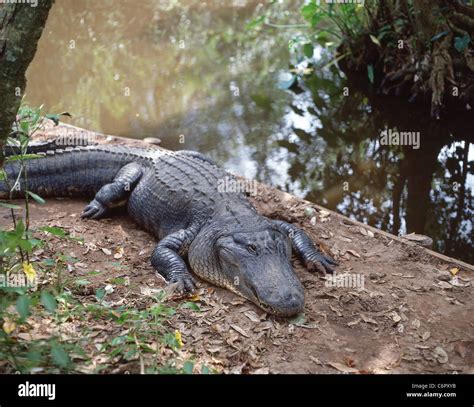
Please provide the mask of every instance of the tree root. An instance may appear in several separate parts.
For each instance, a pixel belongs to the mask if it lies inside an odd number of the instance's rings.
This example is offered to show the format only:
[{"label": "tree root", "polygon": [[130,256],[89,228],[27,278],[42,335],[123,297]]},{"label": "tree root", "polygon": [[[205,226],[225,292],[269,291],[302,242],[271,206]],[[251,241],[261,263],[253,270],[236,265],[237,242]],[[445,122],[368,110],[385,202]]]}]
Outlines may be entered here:
[{"label": "tree root", "polygon": [[429,82],[432,93],[431,112],[432,117],[439,119],[443,98],[445,91],[445,82],[447,77],[454,80],[454,75],[452,61],[449,51],[453,36],[451,32],[441,40],[435,44],[433,51],[433,65]]},{"label": "tree root", "polygon": [[405,66],[398,70],[394,72],[387,74],[382,81],[379,88],[379,92],[386,95],[393,94],[398,96],[402,93],[403,89],[409,86],[414,83],[414,78],[417,71],[415,67],[409,65],[405,65]]},{"label": "tree root", "polygon": [[473,73],[474,71],[474,58],[470,53],[468,49],[466,49],[464,53],[464,54],[466,65]]},{"label": "tree root", "polygon": [[458,3],[460,2],[455,1],[453,5],[457,12],[463,14],[472,18],[474,18],[474,8],[473,8],[470,6],[465,5]]},{"label": "tree root", "polygon": [[455,12],[454,11],[450,17],[450,18],[453,24],[458,27],[470,33],[474,33],[474,19],[466,15]]},{"label": "tree root", "polygon": [[[445,105],[456,109],[474,106],[474,57],[472,53],[474,40],[474,7],[461,4],[460,0],[413,0],[409,7],[409,0],[381,0],[375,12],[370,11],[371,21],[370,25],[372,34],[377,33],[380,27],[392,26],[392,31],[398,34],[397,38],[403,38],[405,46],[399,49],[383,45],[377,48],[368,39],[367,33],[352,50],[352,58],[348,60],[346,66],[362,73],[370,63],[377,72],[376,79],[380,80],[378,92],[385,95],[403,95],[408,97],[410,101],[421,100],[431,103],[431,117],[439,119]],[[466,38],[469,34],[472,43],[461,53],[455,47],[454,37]],[[411,22],[401,31],[394,26],[395,18],[401,18]],[[371,53],[372,47],[377,49]]]}]

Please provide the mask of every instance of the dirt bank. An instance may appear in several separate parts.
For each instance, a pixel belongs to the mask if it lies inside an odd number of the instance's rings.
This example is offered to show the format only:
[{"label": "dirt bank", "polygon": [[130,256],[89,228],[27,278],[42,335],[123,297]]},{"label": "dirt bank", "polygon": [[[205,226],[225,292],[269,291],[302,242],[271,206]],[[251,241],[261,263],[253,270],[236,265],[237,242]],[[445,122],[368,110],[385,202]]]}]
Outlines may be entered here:
[{"label": "dirt bank", "polygon": [[[341,262],[336,273],[353,277],[358,285],[352,288],[330,287],[324,276],[308,273],[296,259],[292,259],[295,269],[306,289],[306,303],[304,315],[290,321],[267,315],[247,301],[227,291],[201,281],[197,295],[191,298],[180,298],[173,294],[166,302],[177,310],[168,323],[170,331],[179,330],[183,343],[178,358],[193,360],[224,372],[261,373],[363,373],[474,372],[474,312],[472,286],[473,270],[435,257],[421,247],[403,243],[395,237],[357,224],[307,202],[260,184],[257,197],[251,199],[262,214],[299,224],[327,252]],[[155,275],[149,263],[149,255],[155,243],[154,238],[138,228],[125,214],[98,221],[82,221],[79,215],[87,201],[50,200],[44,205],[32,204],[32,226],[60,226],[72,234],[84,238],[83,245],[74,240],[61,240],[53,236],[48,237],[55,249],[77,259],[68,269],[68,279],[88,278],[90,285],[68,287],[82,303],[96,303],[95,290],[108,285],[114,286],[107,298],[110,305],[127,304],[144,310],[152,301],[151,296],[166,283]],[[146,364],[155,363],[145,355],[127,360],[107,355],[97,345],[109,341],[120,334],[124,327],[91,320],[66,320],[59,329],[66,340],[79,341],[91,359],[86,362],[76,361],[80,371],[92,372],[102,365],[105,372],[140,372]],[[51,331],[47,323],[32,323],[29,330],[23,333],[34,337]],[[8,214],[2,209],[1,226],[8,225]],[[37,254],[37,258],[46,258],[53,254],[45,250]],[[199,310],[179,305],[191,301]],[[115,283],[124,278],[126,283]],[[99,271],[91,276],[90,271]]]}]

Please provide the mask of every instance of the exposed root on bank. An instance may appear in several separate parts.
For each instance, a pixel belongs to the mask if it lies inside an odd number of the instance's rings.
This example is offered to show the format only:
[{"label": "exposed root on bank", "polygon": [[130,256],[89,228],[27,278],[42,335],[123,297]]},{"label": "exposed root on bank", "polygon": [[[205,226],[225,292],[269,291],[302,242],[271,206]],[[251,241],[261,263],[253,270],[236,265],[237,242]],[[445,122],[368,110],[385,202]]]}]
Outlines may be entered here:
[{"label": "exposed root on bank", "polygon": [[[359,38],[349,40],[340,47],[340,52],[352,51],[352,60],[346,61],[346,66],[342,69],[365,72],[370,64],[374,69],[377,88],[381,94],[407,97],[409,101],[425,101],[431,105],[431,117],[439,119],[445,109],[470,110],[474,103],[474,51],[472,47],[474,40],[474,7],[462,4],[455,0],[437,0],[429,3],[424,0],[414,0],[412,7],[407,1],[398,2],[380,1],[375,12],[368,13],[370,32]],[[371,43],[374,37],[379,39],[380,44]]]}]

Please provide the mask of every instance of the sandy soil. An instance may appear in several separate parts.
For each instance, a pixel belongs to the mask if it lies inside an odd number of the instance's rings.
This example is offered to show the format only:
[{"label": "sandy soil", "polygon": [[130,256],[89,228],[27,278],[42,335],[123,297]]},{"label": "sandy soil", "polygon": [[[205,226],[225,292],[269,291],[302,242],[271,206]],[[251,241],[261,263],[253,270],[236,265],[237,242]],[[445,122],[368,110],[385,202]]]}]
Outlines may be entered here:
[{"label": "sandy soil", "polygon": [[[295,257],[292,263],[306,290],[305,315],[289,320],[269,316],[249,302],[227,291],[201,281],[197,295],[191,298],[200,308],[201,313],[178,305],[191,299],[172,295],[167,303],[176,307],[177,313],[169,320],[169,329],[182,332],[183,352],[219,371],[238,373],[453,373],[474,373],[474,305],[472,289],[473,272],[432,257],[418,246],[406,244],[366,228],[271,188],[261,185],[256,199],[250,198],[262,214],[296,223],[309,233],[325,252],[330,254],[340,262],[336,273],[357,276],[364,287],[330,287],[324,276],[308,273]],[[69,278],[79,278],[96,269],[101,272],[88,278],[92,285],[74,289],[74,295],[85,302],[95,302],[94,291],[118,278],[129,278],[130,284],[114,286],[114,292],[107,297],[111,305],[125,303],[143,309],[151,303],[150,295],[165,284],[161,278],[155,276],[149,263],[149,255],[155,243],[154,238],[141,230],[124,214],[98,221],[82,221],[79,215],[87,201],[51,200],[45,205],[32,204],[32,226],[60,226],[72,234],[83,237],[85,243],[49,237],[55,249],[78,259],[69,269]],[[84,346],[87,352],[97,352],[96,344],[108,340],[119,333],[120,326],[91,326]],[[114,359],[106,372],[140,372],[140,360],[127,361]],[[80,332],[79,326],[87,321],[70,321],[68,334],[71,339]],[[7,226],[6,212],[1,211],[1,225]],[[41,258],[49,255],[47,250],[37,254]],[[83,371],[93,371],[93,366],[84,366]]]}]

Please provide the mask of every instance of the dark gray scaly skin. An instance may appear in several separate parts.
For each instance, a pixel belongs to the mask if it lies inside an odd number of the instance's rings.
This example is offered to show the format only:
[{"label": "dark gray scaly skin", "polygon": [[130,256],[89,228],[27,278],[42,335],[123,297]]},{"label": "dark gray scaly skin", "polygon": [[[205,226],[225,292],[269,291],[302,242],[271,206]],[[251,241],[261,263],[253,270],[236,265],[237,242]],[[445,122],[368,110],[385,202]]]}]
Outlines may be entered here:
[{"label": "dark gray scaly skin", "polygon": [[[290,263],[292,248],[309,270],[332,272],[331,266],[336,264],[333,260],[321,254],[303,231],[291,224],[259,215],[243,193],[221,191],[218,187],[220,181],[234,178],[200,153],[189,151],[174,152],[161,149],[145,149],[117,146],[85,146],[43,152],[33,151],[43,156],[27,160],[28,189],[44,197],[95,197],[83,211],[82,218],[98,219],[106,215],[111,208],[127,204],[128,213],[141,226],[160,240],[150,257],[153,268],[170,283],[176,283],[180,290],[191,292],[196,284],[183,259],[187,255],[191,268],[197,276],[218,286],[224,287],[250,300],[266,311],[279,316],[293,316],[304,309],[304,290]],[[20,163],[11,160],[4,167],[10,181],[17,179]],[[0,182],[0,198],[6,199],[10,196],[5,182]],[[13,198],[24,197],[23,187],[14,192]]]}]

